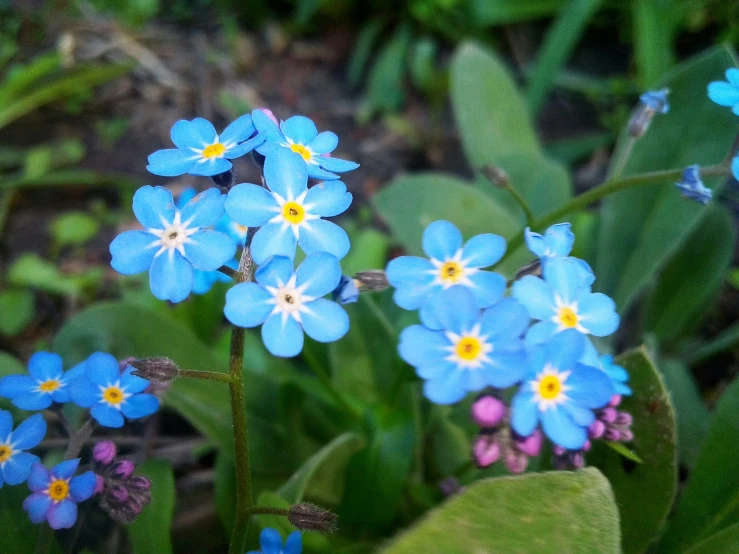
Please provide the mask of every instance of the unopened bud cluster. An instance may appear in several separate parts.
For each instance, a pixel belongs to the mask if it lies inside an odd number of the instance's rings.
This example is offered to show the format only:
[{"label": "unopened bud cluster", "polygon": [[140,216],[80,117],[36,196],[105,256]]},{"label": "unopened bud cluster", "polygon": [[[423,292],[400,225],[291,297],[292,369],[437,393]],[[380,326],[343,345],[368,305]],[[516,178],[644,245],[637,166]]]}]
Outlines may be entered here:
[{"label": "unopened bud cluster", "polygon": [[128,363],[136,369],[132,374],[153,382],[162,384],[171,382],[179,373],[179,367],[171,359],[163,357],[135,359]]},{"label": "unopened bud cluster", "polygon": [[336,528],[337,516],[329,511],[309,503],[299,503],[294,505],[289,509],[287,517],[290,523],[298,529],[302,531],[314,531],[328,533],[333,532]]},{"label": "unopened bud cluster", "polygon": [[134,475],[136,466],[132,460],[117,457],[117,446],[111,441],[106,440],[95,444],[93,451],[93,458],[97,480],[96,491],[99,504],[102,509],[108,513],[111,518],[122,523],[130,523],[135,520],[145,505],[151,502],[151,481],[146,477]]}]

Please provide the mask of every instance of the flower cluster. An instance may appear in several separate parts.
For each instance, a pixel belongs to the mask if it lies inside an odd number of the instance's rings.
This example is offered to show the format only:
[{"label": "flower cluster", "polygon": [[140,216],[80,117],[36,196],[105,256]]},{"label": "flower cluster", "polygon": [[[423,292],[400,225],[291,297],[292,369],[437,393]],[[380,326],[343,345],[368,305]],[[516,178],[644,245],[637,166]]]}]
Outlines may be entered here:
[{"label": "flower cluster", "polygon": [[[430,401],[441,404],[457,403],[470,393],[485,393],[473,404],[472,415],[482,432],[475,442],[473,455],[479,466],[487,466],[502,458],[511,472],[524,471],[530,457],[539,454],[543,434],[565,453],[578,452],[589,447],[590,438],[631,441],[631,432],[605,434],[603,414],[613,423],[609,406],[620,394],[629,394],[628,374],[608,356],[600,356],[589,336],[604,337],[616,331],[620,321],[613,301],[604,294],[591,292],[595,276],[585,261],[569,256],[575,239],[568,223],[554,225],[542,235],[525,230],[527,247],[541,260],[541,276],[525,275],[513,283],[510,297],[505,297],[506,281],[501,275],[484,269],[499,261],[505,251],[505,240],[490,233],[476,236],[464,243],[460,231],[449,222],[439,221],[430,224],[423,233],[423,248],[429,259],[405,256],[392,260],[386,268],[389,283],[395,287],[394,300],[402,308],[419,310],[421,323],[402,330],[398,349],[401,357],[412,366],[424,381],[424,393]],[[500,390],[517,387],[509,407],[501,399]],[[618,420],[624,425],[628,417],[621,415]]]},{"label": "flower cluster", "polygon": [[93,449],[93,459],[95,463],[96,485],[96,490],[99,506],[114,520],[124,523],[130,523],[134,521],[144,506],[151,502],[151,481],[144,476],[134,475],[136,465],[131,460],[117,457],[117,446],[111,441],[107,440],[96,443]]}]

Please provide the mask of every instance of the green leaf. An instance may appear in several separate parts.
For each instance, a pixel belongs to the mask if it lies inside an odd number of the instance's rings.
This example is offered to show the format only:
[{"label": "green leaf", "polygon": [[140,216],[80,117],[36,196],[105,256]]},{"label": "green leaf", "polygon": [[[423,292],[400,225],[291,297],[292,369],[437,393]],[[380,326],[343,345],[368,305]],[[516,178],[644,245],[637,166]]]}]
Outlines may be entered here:
[{"label": "green leaf", "polygon": [[31,87],[38,84],[39,81],[48,77],[60,69],[60,57],[58,52],[54,51],[49,53],[39,55],[26,64],[11,68],[6,77],[0,84],[0,105],[3,105],[15,99],[27,91]]},{"label": "green leaf", "polygon": [[636,463],[643,463],[643,461],[636,453],[620,442],[605,441],[606,445],[613,450],[623,457],[632,461]]},{"label": "green leaf", "polygon": [[84,244],[93,238],[98,234],[100,226],[97,220],[84,212],[70,212],[57,217],[54,221],[51,227],[52,236],[58,248],[70,245],[80,245]]},{"label": "green leaf", "polygon": [[677,508],[660,545],[662,552],[681,552],[707,538],[728,528],[739,520],[739,482],[736,477],[739,473],[739,395],[739,380],[734,380],[720,398],[713,413],[705,441]]},{"label": "green leaf", "polygon": [[669,262],[661,273],[655,289],[650,295],[646,310],[646,329],[654,333],[662,343],[675,341],[685,333],[699,324],[703,315],[711,306],[723,282],[732,260],[737,233],[733,219],[726,208],[719,206],[711,206],[696,229]]},{"label": "green leaf", "polygon": [[675,11],[675,2],[671,0],[636,0],[633,4],[633,11],[635,60],[641,86],[645,91],[656,87],[663,75],[675,64],[675,55],[673,45],[674,26],[671,12]]},{"label": "green leaf", "polygon": [[[671,181],[662,185],[653,185],[620,192],[604,200],[602,208],[598,255],[596,262],[597,288],[614,297],[620,312],[624,313],[636,297],[687,238],[706,212],[706,208],[681,197]],[[647,135],[641,139],[625,168],[625,176],[660,169],[684,167],[691,164],[710,165],[723,159],[739,129],[739,120],[727,116],[726,110],[707,99],[705,88],[710,81],[721,78],[726,68],[735,66],[735,60],[729,48],[717,47],[680,65],[662,84],[671,89],[669,114],[655,116]],[[619,142],[622,149],[629,137],[625,130]]]},{"label": "green leaf", "polygon": [[630,375],[630,385],[634,392],[633,396],[625,397],[619,408],[633,415],[634,450],[643,461],[637,465],[604,445],[589,457],[589,462],[601,469],[611,483],[621,515],[621,530],[624,554],[641,553],[654,540],[672,506],[677,484],[677,467],[675,421],[674,413],[662,380],[644,347],[627,352],[617,358],[617,363],[626,368]]},{"label": "green leaf", "polygon": [[737,523],[708,538],[703,540],[684,552],[684,554],[715,554],[721,552],[735,552],[739,546],[739,523]]},{"label": "green leaf", "polygon": [[173,552],[170,532],[173,518],[175,503],[175,482],[173,470],[168,461],[157,459],[151,459],[138,466],[136,473],[148,477],[151,481],[151,503],[145,507],[135,521],[135,522],[125,527],[136,554],[145,554],[149,553],[166,554]]},{"label": "green leaf", "polygon": [[431,512],[416,525],[404,533],[382,552],[386,554],[416,554],[420,552],[443,552],[447,554],[461,554],[491,552],[522,553],[554,552],[615,554],[620,552],[618,521],[618,511],[607,479],[595,469],[589,468],[575,472],[549,472],[510,477],[500,477],[478,481]]},{"label": "green leaf", "polygon": [[33,293],[30,290],[19,289],[0,292],[0,333],[9,336],[15,336],[24,330],[34,318],[35,314],[35,301]]},{"label": "green leaf", "polygon": [[348,73],[348,80],[351,86],[355,86],[359,84],[365,73],[366,66],[373,48],[384,26],[384,22],[380,20],[371,20],[364,25],[359,33],[349,64]]},{"label": "green leaf", "polygon": [[405,99],[405,87],[404,82],[406,58],[411,38],[411,32],[408,26],[403,26],[398,29],[393,37],[379,52],[375,62],[370,71],[367,84],[367,98],[372,109],[391,112],[399,110],[402,106]]},{"label": "green leaf", "polygon": [[[22,507],[23,502],[30,494],[28,487],[24,484],[20,486],[5,486],[0,489],[0,528],[3,532],[2,543],[2,551],[10,554],[15,553],[19,554],[35,552],[36,543],[41,527],[32,523]],[[52,552],[62,552],[54,538]]]},{"label": "green leaf", "polygon": [[390,241],[387,235],[374,229],[364,229],[350,235],[352,248],[345,258],[341,261],[341,266],[344,274],[349,275],[353,275],[360,271],[382,268],[386,264]]},{"label": "green leaf", "polygon": [[545,17],[555,14],[567,5],[567,0],[517,0],[513,2],[509,0],[471,0],[471,8],[474,20],[480,25],[499,25],[526,21]]},{"label": "green leaf", "polygon": [[14,285],[35,288],[51,294],[67,296],[79,296],[83,291],[83,282],[71,276],[62,274],[52,262],[42,259],[37,254],[25,253],[15,260],[8,271],[8,281]]}]

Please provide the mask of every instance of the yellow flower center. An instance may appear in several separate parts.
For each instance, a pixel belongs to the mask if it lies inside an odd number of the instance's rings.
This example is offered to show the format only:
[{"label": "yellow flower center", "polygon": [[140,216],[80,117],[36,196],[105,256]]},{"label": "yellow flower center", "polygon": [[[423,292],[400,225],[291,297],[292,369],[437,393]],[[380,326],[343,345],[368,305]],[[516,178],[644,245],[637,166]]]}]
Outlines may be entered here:
[{"label": "yellow flower center", "polygon": [[119,387],[111,386],[104,390],[103,395],[104,400],[108,403],[117,405],[124,401],[124,396],[123,392]]},{"label": "yellow flower center", "polygon": [[220,143],[216,143],[211,145],[210,145],[205,148],[202,153],[203,157],[210,159],[220,157],[225,153],[226,149],[224,145]]},{"label": "yellow flower center", "polygon": [[553,375],[549,375],[542,378],[539,382],[539,393],[542,398],[548,400],[554,399],[560,395],[562,388],[562,383],[558,377]]},{"label": "yellow flower center", "polygon": [[287,202],[283,207],[283,217],[289,222],[293,224],[298,224],[302,222],[305,216],[305,211],[302,206],[295,202]]},{"label": "yellow flower center", "polygon": [[571,308],[567,307],[561,307],[559,314],[559,319],[562,325],[567,328],[575,328],[578,323],[578,319],[577,315]]},{"label": "yellow flower center", "polygon": [[482,349],[482,344],[477,338],[471,337],[464,337],[456,344],[456,352],[459,358],[466,360],[473,360],[477,358]]},{"label": "yellow flower center", "polygon": [[447,261],[439,268],[441,280],[445,282],[457,283],[463,276],[463,269],[461,265],[457,262],[453,261]]},{"label": "yellow flower center", "polygon": [[240,233],[245,234],[248,232],[248,226],[244,226],[237,223],[235,223],[234,226],[235,230]]},{"label": "yellow flower center", "polygon": [[10,458],[12,454],[12,450],[9,446],[5,445],[0,445],[0,463],[2,463],[6,462]]},{"label": "yellow flower center", "polygon": [[52,392],[56,390],[60,387],[60,381],[53,379],[44,382],[39,385],[39,390],[43,392]]},{"label": "yellow flower center", "polygon": [[49,487],[48,492],[49,497],[55,502],[59,502],[67,498],[69,491],[69,485],[67,481],[59,479],[52,482]]},{"label": "yellow flower center", "polygon": [[290,149],[294,152],[302,156],[305,161],[309,161],[312,156],[310,151],[304,145],[294,143],[290,145]]}]

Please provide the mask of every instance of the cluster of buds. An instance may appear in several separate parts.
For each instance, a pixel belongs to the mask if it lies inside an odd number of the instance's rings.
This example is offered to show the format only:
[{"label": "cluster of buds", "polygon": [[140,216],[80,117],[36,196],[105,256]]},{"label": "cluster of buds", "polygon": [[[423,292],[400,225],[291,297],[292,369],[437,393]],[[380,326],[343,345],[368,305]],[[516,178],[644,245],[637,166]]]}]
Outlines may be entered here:
[{"label": "cluster of buds", "polygon": [[527,437],[521,437],[510,428],[507,407],[500,399],[491,394],[482,394],[472,405],[472,418],[481,429],[473,444],[473,459],[478,468],[487,468],[501,459],[511,473],[522,473],[528,465],[530,458],[536,456],[540,453],[543,441],[543,435],[538,429],[531,435]]},{"label": "cluster of buds", "polygon": [[291,506],[287,514],[287,518],[291,524],[301,531],[313,531],[327,533],[333,532],[336,528],[337,516],[331,512],[310,503],[303,502]]},{"label": "cluster of buds", "polygon": [[96,493],[100,507],[113,519],[122,523],[130,523],[135,520],[145,505],[151,502],[151,482],[147,477],[133,475],[136,465],[130,460],[117,457],[117,447],[112,441],[106,440],[95,444],[93,451],[93,459],[95,463],[95,471],[97,479]]}]

